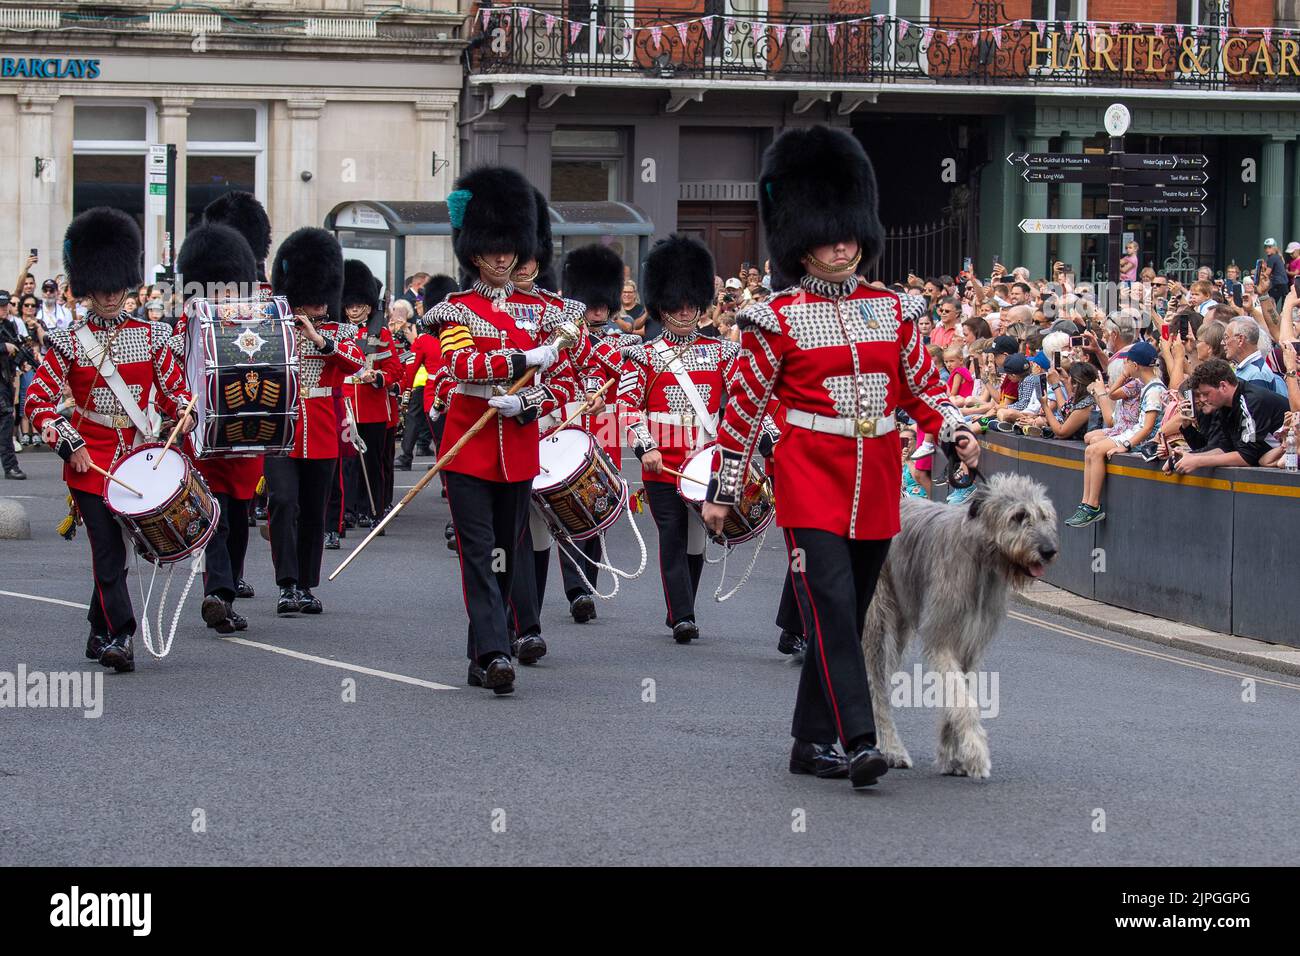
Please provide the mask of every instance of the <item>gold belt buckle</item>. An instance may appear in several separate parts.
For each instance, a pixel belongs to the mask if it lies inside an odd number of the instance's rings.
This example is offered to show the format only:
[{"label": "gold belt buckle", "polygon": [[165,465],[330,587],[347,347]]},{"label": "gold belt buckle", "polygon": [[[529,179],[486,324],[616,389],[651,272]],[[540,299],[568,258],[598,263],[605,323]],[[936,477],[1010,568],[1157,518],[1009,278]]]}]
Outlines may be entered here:
[{"label": "gold belt buckle", "polygon": [[121,415],[117,416],[112,416],[112,427],[116,429],[124,429],[131,426],[131,422],[128,416]]},{"label": "gold belt buckle", "polygon": [[859,437],[863,437],[874,438],[876,434],[877,422],[874,418],[857,419],[857,432]]}]

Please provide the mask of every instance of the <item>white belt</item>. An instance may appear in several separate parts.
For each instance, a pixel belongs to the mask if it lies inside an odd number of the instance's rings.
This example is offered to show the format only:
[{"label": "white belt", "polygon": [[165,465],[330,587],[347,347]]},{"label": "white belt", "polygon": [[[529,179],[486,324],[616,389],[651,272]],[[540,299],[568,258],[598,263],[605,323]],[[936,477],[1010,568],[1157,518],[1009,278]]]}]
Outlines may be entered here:
[{"label": "white belt", "polygon": [[319,398],[332,397],[334,392],[332,387],[316,387],[307,389],[307,398]]},{"label": "white belt", "polygon": [[857,419],[848,417],[825,416],[793,408],[786,408],[786,421],[791,425],[817,432],[855,438],[869,438],[880,437],[894,431],[896,427],[896,419],[891,417]]},{"label": "white belt", "polygon": [[122,430],[135,427],[130,418],[126,414],[116,416],[99,413],[76,406],[75,411],[76,415],[81,418],[107,428]]},{"label": "white belt", "polygon": [[696,415],[688,413],[684,414],[656,412],[650,412],[647,416],[648,420],[655,423],[683,427],[702,428],[706,427],[702,420]]},{"label": "white belt", "polygon": [[480,383],[458,383],[455,389],[455,393],[474,396],[484,399],[489,399],[495,396],[494,386],[490,384]]}]

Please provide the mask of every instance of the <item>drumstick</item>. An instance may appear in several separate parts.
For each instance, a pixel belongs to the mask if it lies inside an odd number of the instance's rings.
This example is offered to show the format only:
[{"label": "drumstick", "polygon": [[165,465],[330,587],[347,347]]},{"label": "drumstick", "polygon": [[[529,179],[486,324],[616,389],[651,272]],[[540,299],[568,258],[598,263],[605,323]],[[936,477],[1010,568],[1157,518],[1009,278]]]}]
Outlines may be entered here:
[{"label": "drumstick", "polygon": [[[330,581],[334,580],[400,511],[423,490],[444,467],[449,464],[469,440],[501,413],[495,406],[490,408],[463,434],[445,454],[440,454],[434,466],[427,471],[407,493],[368,534],[361,542],[328,577]],[[578,339],[576,327],[571,333],[568,327],[563,326],[555,339],[559,349],[571,347]],[[520,391],[531,382],[536,372],[537,367],[529,367],[520,378],[509,387],[505,394],[512,395]]]},{"label": "drumstick", "polygon": [[683,480],[689,481],[696,484],[707,485],[707,482],[701,481],[682,472],[670,468],[666,466],[661,466],[662,473],[668,474]]},{"label": "drumstick", "polygon": [[587,413],[590,408],[595,404],[596,399],[601,397],[616,380],[611,378],[606,381],[597,391],[593,393],[585,400],[580,408],[569,418],[558,426],[555,431],[562,430]]},{"label": "drumstick", "polygon": [[115,483],[134,494],[138,497],[143,498],[143,494],[133,487],[92,462],[89,465],[90,469],[102,475],[109,480]]},{"label": "drumstick", "polygon": [[192,395],[190,400],[182,413],[179,417],[166,442],[162,450],[159,454],[152,467],[153,470],[157,470],[166,453],[172,446],[180,430],[182,422],[188,416],[194,405],[197,398],[197,392]]}]

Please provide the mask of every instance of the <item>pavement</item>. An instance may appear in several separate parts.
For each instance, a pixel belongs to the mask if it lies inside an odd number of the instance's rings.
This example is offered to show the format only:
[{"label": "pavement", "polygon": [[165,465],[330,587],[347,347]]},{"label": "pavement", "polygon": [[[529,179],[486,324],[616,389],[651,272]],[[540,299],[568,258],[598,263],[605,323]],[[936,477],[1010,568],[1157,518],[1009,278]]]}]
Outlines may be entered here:
[{"label": "pavement", "polygon": [[[83,659],[90,562],[83,534],[69,544],[55,535],[65,497],[52,454],[20,455],[31,481],[0,483],[30,514],[32,541],[0,541],[0,671],[103,673],[103,716],[88,720],[79,709],[0,707],[0,865],[535,864],[1289,865],[1300,855],[1296,817],[1300,684],[1257,660],[1219,661],[1190,646],[1161,647],[1071,616],[1065,606],[1013,608],[982,665],[997,713],[986,718],[994,770],[986,782],[939,775],[933,765],[936,715],[926,706],[899,707],[897,721],[917,767],[889,772],[872,791],[788,774],[786,766],[797,666],[777,653],[774,619],[785,564],[778,534],[768,535],[748,584],[728,603],[712,600],[721,566],[706,567],[698,608],[701,641],[678,647],[664,626],[652,521],[637,516],[650,551],[649,568],[584,626],[570,622],[554,567],[543,620],[550,653],[537,667],[522,668],[515,695],[502,698],[465,685],[465,615],[455,557],[442,545],[446,503],[428,490],[338,580],[320,587],[324,616],[276,619],[269,548],[253,534],[247,576],[259,593],[239,606],[252,624],[235,642],[203,629],[191,594],[171,655],[157,662],[138,650],[135,674],[114,675]],[[616,564],[634,568],[639,554],[624,522],[609,542]],[[428,459],[398,475],[398,485],[412,485]],[[750,553],[742,548],[728,568],[729,587]],[[347,550],[325,553],[328,572]]]}]

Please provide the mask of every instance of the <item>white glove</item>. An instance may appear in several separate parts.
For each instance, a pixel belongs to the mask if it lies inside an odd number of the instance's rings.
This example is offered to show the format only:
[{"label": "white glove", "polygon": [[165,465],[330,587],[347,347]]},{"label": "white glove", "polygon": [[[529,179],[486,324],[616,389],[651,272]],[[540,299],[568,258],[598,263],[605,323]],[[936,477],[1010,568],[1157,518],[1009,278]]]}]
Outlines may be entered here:
[{"label": "white glove", "polygon": [[522,399],[517,395],[508,395],[494,396],[488,400],[489,405],[500,410],[501,414],[507,417],[515,417],[521,414],[524,408]]},{"label": "white glove", "polygon": [[528,350],[524,352],[526,366],[530,367],[535,366],[544,371],[557,362],[559,356],[558,349],[553,345],[545,344]]}]

